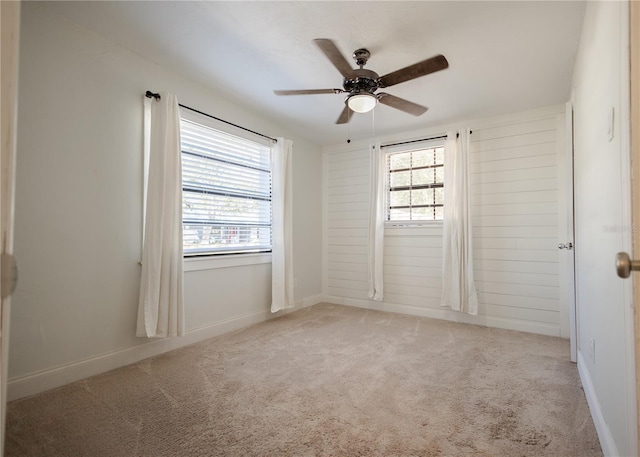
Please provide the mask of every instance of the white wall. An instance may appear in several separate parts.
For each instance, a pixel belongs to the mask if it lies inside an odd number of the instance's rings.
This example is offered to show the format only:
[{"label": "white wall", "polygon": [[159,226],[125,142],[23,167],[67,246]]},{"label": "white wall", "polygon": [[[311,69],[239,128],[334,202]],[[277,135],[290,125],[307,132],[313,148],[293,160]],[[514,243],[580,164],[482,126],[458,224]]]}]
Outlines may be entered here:
[{"label": "white wall", "polygon": [[163,68],[50,12],[44,4],[23,2],[22,19],[16,207],[16,254],[20,264],[20,279],[14,300],[11,327],[9,397],[16,398],[117,366],[269,317],[271,271],[269,263],[185,272],[187,337],[153,342],[134,337],[140,272],[142,209],[142,101],[145,90],[176,92],[180,102],[271,136],[284,136],[294,141],[294,269],[298,285],[294,295],[298,306],[316,303],[321,291],[321,156],[319,148],[274,122],[260,117],[221,94],[187,80],[175,69]]},{"label": "white wall", "polygon": [[564,105],[533,111],[433,128],[380,139],[384,143],[439,135],[450,129],[467,128],[472,130],[470,150],[475,279],[479,294],[479,316],[471,316],[441,309],[442,224],[436,222],[423,227],[389,227],[385,228],[384,300],[381,304],[367,299],[367,274],[369,187],[369,166],[368,141],[324,148],[326,238],[325,291],[330,302],[373,308],[565,337],[569,336],[568,290],[565,274],[566,268],[556,248],[566,229],[559,214],[566,210],[558,177],[565,174],[565,122]]},{"label": "white wall", "polygon": [[[633,315],[630,279],[625,281],[616,276],[614,265],[615,254],[620,251],[631,252],[630,184],[630,165],[628,139],[628,2],[588,2],[579,50],[574,71],[575,185],[576,262],[578,317],[578,365],[587,397],[605,455],[637,456],[633,346]],[[612,120],[612,109],[616,112]]]}]

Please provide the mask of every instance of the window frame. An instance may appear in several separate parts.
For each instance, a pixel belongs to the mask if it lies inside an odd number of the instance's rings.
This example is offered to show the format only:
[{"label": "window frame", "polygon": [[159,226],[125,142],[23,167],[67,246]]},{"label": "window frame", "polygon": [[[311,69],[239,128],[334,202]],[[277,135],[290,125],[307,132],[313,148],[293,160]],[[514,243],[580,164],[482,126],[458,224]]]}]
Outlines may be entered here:
[{"label": "window frame", "polygon": [[[422,142],[407,144],[400,144],[389,147],[382,146],[382,153],[384,154],[385,172],[385,227],[393,228],[394,227],[421,227],[431,225],[442,225],[444,217],[440,219],[410,220],[402,220],[390,219],[391,215],[391,208],[390,199],[392,190],[391,183],[391,173],[421,169],[432,169],[441,168],[444,170],[445,163],[444,156],[444,151],[445,139],[439,138]],[[430,164],[426,166],[412,167],[404,169],[390,170],[390,156],[392,155],[432,149],[443,148],[443,158],[442,163]],[[435,182],[431,184],[422,184],[396,187],[394,191],[404,190],[427,189],[446,189],[446,185],[443,172],[442,182]],[[444,207],[444,198],[442,204],[415,205],[410,205],[405,208],[427,207],[430,208]]]},{"label": "window frame", "polygon": [[[185,250],[184,228],[186,219],[184,213],[182,218],[183,230],[183,259],[190,265],[185,267],[185,271],[238,266],[265,263],[270,263],[273,243],[272,234],[273,219],[272,206],[272,173],[269,161],[268,182],[269,224],[262,227],[269,227],[269,247],[263,246],[249,247],[245,249],[241,247],[236,248],[189,252]],[[269,149],[272,143],[246,132],[242,129],[233,127],[181,107],[180,111],[181,133],[182,134],[183,121],[194,123],[215,130],[221,134],[239,138],[244,141],[252,142]],[[185,186],[184,181],[182,192],[198,192],[191,186]],[[237,192],[234,197],[253,199],[251,195],[241,195],[243,192]],[[181,142],[181,158],[186,154],[194,155],[183,151]],[[240,226],[241,224],[230,223],[226,226]],[[260,199],[267,201],[263,198],[266,193],[264,192]]]}]

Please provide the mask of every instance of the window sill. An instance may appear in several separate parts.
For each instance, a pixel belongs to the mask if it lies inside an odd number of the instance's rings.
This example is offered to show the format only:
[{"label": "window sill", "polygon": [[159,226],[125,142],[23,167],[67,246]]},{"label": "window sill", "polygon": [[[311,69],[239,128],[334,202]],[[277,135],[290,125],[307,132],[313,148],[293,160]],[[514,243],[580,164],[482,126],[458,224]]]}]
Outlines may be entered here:
[{"label": "window sill", "polygon": [[437,227],[443,227],[443,220],[438,220],[436,221],[426,221],[422,222],[414,221],[401,222],[403,221],[391,222],[385,222],[384,225],[385,229],[397,229],[414,228]]},{"label": "window sill", "polygon": [[271,263],[271,253],[256,253],[254,254],[243,254],[218,256],[196,257],[186,257],[184,260],[184,272],[226,268],[254,265]]},{"label": "window sill", "polygon": [[411,237],[415,236],[420,237],[442,237],[443,229],[443,225],[442,221],[429,221],[429,222],[406,224],[408,225],[396,225],[393,223],[389,223],[385,224],[385,237]]}]

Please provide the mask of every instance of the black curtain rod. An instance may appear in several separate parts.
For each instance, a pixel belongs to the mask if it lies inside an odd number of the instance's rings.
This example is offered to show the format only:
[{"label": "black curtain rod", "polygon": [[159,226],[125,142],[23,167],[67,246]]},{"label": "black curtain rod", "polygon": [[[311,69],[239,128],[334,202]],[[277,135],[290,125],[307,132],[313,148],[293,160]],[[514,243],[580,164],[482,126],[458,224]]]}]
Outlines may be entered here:
[{"label": "black curtain rod", "polygon": [[[219,118],[182,104],[178,104],[181,107],[197,113],[216,120],[235,127],[254,134],[268,139],[272,141],[277,143],[277,139],[268,136],[260,133],[241,126]],[[161,98],[160,94],[152,92],[147,90],[145,94],[146,98],[153,98],[158,102]]]},{"label": "black curtain rod", "polygon": [[443,139],[447,138],[447,135],[440,135],[442,136],[438,136],[420,139],[408,141],[389,144],[381,145],[380,147],[382,148],[394,146],[414,143],[438,139]]},{"label": "black curtain rod", "polygon": [[[446,139],[448,135],[440,135],[442,136],[438,136],[407,141],[389,144],[381,145],[380,148],[390,147],[392,146],[408,144],[426,141],[438,139]],[[460,133],[456,133],[456,138],[458,138]],[[470,135],[473,131],[469,131]]]}]

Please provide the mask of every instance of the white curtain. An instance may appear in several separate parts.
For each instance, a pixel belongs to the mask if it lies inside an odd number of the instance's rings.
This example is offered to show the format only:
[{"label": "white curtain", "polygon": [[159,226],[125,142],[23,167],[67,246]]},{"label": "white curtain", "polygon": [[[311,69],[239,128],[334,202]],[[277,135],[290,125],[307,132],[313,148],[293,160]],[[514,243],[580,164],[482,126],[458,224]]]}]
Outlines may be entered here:
[{"label": "white curtain", "polygon": [[145,98],[145,152],[148,156],[148,168],[145,172],[146,181],[145,192],[146,197],[141,281],[136,335],[140,337],[170,337],[183,335],[185,330],[183,299],[182,181],[180,139],[180,119],[179,108],[176,96],[168,93],[162,93],[159,101]]},{"label": "white curtain", "polygon": [[368,239],[369,243],[368,262],[368,297],[380,302],[383,298],[383,263],[384,241],[385,201],[385,184],[386,168],[384,158],[380,148],[380,142],[370,146],[370,200],[369,223],[369,234]]},{"label": "white curtain", "polygon": [[455,132],[448,132],[444,150],[444,170],[445,176],[443,238],[443,269],[442,273],[443,285],[441,304],[454,310],[474,315],[478,314],[478,301],[473,276],[472,243],[472,235],[470,205],[470,192],[468,164],[469,144],[469,136],[467,131],[460,131],[458,139]]},{"label": "white curtain", "polygon": [[272,194],[272,296],[271,313],[294,307],[293,280],[292,219],[292,155],[293,143],[289,140],[282,138],[277,138],[277,142],[271,146]]}]

